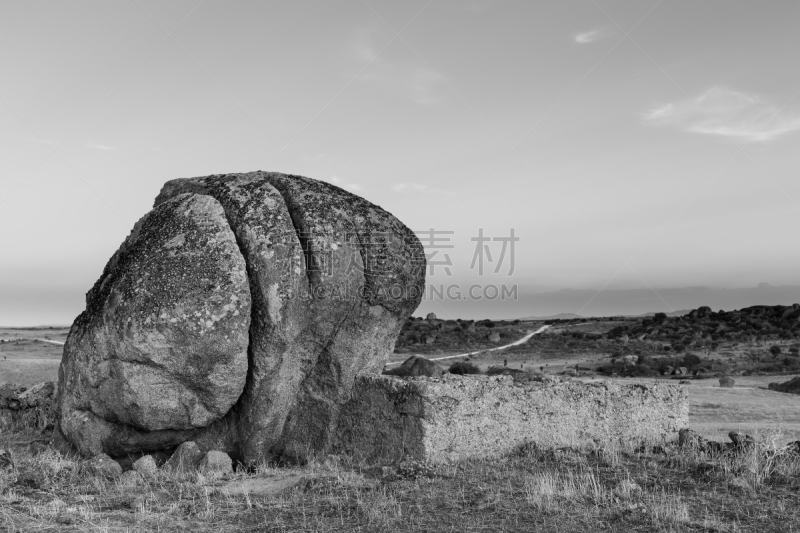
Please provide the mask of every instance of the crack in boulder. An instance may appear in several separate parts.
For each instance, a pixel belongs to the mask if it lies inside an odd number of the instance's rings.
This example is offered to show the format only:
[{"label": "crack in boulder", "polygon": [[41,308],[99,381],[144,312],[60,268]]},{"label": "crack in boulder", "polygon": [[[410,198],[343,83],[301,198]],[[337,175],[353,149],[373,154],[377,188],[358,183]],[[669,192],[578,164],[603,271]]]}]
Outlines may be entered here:
[{"label": "crack in boulder", "polygon": [[[111,260],[87,298],[87,310],[74,322],[60,371],[59,429],[84,455],[100,451],[111,454],[162,449],[192,437],[199,444],[234,452],[249,464],[278,454],[297,459],[329,449],[341,406],[350,399],[357,374],[379,372],[391,352],[404,319],[418,306],[422,296],[425,262],[423,248],[414,234],[388,212],[340,188],[303,177],[259,172],[171,180],[164,185],[151,212],[142,219]],[[146,369],[156,372],[159,366],[173,379],[175,390],[151,390],[158,377],[134,379],[137,389],[131,392],[131,371],[118,363],[132,357]],[[90,385],[106,381],[123,392],[116,398],[103,397]],[[228,359],[237,361],[236,369],[223,366]],[[82,413],[91,404],[94,418]],[[211,393],[219,388],[225,401]]]}]

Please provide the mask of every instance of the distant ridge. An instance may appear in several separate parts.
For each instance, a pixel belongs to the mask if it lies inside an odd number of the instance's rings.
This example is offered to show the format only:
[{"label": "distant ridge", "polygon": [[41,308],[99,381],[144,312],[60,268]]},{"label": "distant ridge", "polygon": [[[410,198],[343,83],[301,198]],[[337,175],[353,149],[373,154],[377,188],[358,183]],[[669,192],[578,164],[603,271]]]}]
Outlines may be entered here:
[{"label": "distant ridge", "polygon": [[[554,320],[559,319],[564,320],[588,318],[601,318],[604,316],[617,316],[632,317],[636,318],[641,317],[647,317],[654,316],[657,312],[650,312],[638,315],[608,315],[587,317],[573,313],[561,313],[549,316],[533,316],[520,318],[520,320]],[[689,313],[692,310],[678,310],[680,311],[665,312],[665,315],[669,317],[676,317],[683,316]]]},{"label": "distant ridge", "polygon": [[0,326],[0,329],[9,330],[19,330],[42,329],[67,329],[71,328],[71,324],[66,324],[64,325],[46,325],[24,326]]},{"label": "distant ridge", "polygon": [[[681,310],[670,312],[664,312],[666,316],[671,317],[676,317],[683,316],[691,312],[691,310]],[[629,316],[645,317],[654,316],[657,312],[650,312],[639,315],[631,315]]]},{"label": "distant ridge", "polygon": [[559,314],[548,316],[533,316],[521,318],[520,320],[540,320],[569,319],[580,319],[586,317],[572,313],[559,313]]}]

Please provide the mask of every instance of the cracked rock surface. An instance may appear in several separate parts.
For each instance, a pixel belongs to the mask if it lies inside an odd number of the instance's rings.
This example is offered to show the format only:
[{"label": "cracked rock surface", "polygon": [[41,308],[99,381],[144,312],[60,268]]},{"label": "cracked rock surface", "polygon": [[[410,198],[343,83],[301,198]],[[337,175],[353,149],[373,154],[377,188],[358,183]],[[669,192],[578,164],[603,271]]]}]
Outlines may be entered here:
[{"label": "cracked rock surface", "polygon": [[251,301],[244,261],[219,203],[211,197],[185,194],[166,202],[143,217],[105,267],[104,273],[87,295],[87,309],[75,320],[66,343],[59,373],[59,406],[60,428],[65,437],[87,455],[103,452],[115,454],[179,444],[181,435],[221,419],[238,400],[246,382],[248,334],[251,311]]},{"label": "cracked rock surface", "polygon": [[59,426],[63,435],[87,456],[103,452],[112,455],[168,448],[192,439],[203,449],[223,450],[248,463],[280,455],[298,459],[327,450],[333,442],[341,406],[350,399],[356,375],[379,372],[390,354],[404,319],[417,307],[422,296],[425,268],[424,250],[414,234],[387,211],[335,186],[298,176],[257,172],[172,180],[165,184],[152,209],[136,226],[87,297],[87,309],[72,326],[60,371]]}]

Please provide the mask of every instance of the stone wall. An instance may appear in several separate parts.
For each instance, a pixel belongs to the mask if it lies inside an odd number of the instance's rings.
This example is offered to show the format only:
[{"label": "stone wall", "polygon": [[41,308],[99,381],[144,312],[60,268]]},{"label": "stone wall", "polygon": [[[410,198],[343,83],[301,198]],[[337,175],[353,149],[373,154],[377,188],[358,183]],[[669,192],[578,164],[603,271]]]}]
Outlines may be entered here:
[{"label": "stone wall", "polygon": [[358,378],[352,399],[346,407],[339,425],[337,451],[359,457],[372,463],[398,460],[405,456],[436,463],[473,457],[489,457],[511,452],[529,442],[543,448],[575,447],[632,449],[642,444],[660,444],[677,437],[678,430],[688,424],[687,392],[681,386],[660,384],[651,385],[569,381],[547,378],[524,383],[514,382],[510,376],[460,376],[447,374],[441,378],[407,378],[367,375]]},{"label": "stone wall", "polygon": [[14,428],[25,427],[31,429],[43,430],[53,427],[55,420],[55,382],[43,382],[28,388],[7,384],[0,385],[0,432],[8,431]]}]

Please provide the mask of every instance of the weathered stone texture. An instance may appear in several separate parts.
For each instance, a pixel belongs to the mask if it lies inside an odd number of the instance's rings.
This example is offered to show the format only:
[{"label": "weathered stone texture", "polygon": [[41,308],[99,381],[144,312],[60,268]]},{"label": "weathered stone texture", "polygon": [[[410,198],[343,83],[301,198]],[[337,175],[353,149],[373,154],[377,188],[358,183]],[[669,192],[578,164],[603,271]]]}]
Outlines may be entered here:
[{"label": "weathered stone texture", "polygon": [[334,434],[340,405],[349,399],[356,374],[380,372],[391,352],[403,321],[420,302],[424,280],[424,250],[414,234],[389,213],[359,197],[324,182],[283,174],[257,172],[175,180],[166,183],[156,202],[156,206],[177,194],[191,192],[213,196],[222,204],[246,260],[253,299],[250,372],[238,410],[242,455],[248,463],[273,454],[302,458],[308,453],[326,450]]},{"label": "weathered stone texture", "polygon": [[[383,209],[332,185],[302,177],[273,173],[254,172],[172,180],[164,185],[153,210],[141,220],[87,297],[87,310],[76,320],[67,342],[59,383],[63,391],[58,420],[62,434],[86,455],[104,452],[114,455],[169,448],[190,439],[202,450],[222,450],[249,464],[277,455],[298,459],[328,450],[335,434],[340,407],[349,400],[356,375],[380,372],[392,350],[403,321],[417,307],[422,297],[425,269],[424,249],[412,231]],[[234,322],[223,312],[234,304]],[[217,292],[232,299],[217,304]],[[213,373],[226,368],[225,380]]]},{"label": "weathered stone texture", "polygon": [[465,376],[445,375],[442,379],[424,378],[399,379],[387,376],[361,376],[357,380],[352,401],[345,408],[340,419],[338,450],[372,461],[398,460],[405,456],[436,463],[473,457],[487,457],[507,453],[528,442],[546,448],[598,446],[632,448],[644,443],[659,444],[676,436],[679,429],[688,423],[687,392],[681,387],[670,385],[626,385],[608,382],[551,381],[516,383],[509,377]]},{"label": "weathered stone texture", "polygon": [[194,441],[187,441],[179,445],[175,451],[165,464],[164,468],[168,470],[189,471],[193,471],[201,461],[204,455],[197,445]]},{"label": "weathered stone texture", "polygon": [[207,426],[223,417],[242,394],[247,373],[247,349],[250,318],[250,296],[244,261],[219,203],[209,196],[185,194],[166,202],[143,217],[108,263],[101,277],[87,295],[87,308],[74,322],[67,340],[59,373],[59,424],[61,432],[86,456],[104,452],[114,454],[166,447],[182,442],[191,431]]},{"label": "weathered stone texture", "polygon": [[36,427],[42,430],[53,427],[56,417],[55,382],[42,382],[27,389],[16,385],[6,384],[0,386],[0,433],[16,424],[21,424]]},{"label": "weathered stone texture", "polygon": [[223,476],[232,472],[232,460],[226,453],[216,450],[212,450],[205,454],[198,466],[198,471],[203,475],[214,478]]}]

